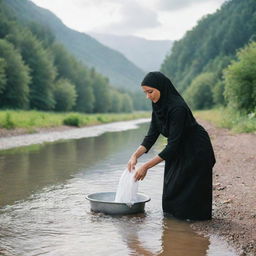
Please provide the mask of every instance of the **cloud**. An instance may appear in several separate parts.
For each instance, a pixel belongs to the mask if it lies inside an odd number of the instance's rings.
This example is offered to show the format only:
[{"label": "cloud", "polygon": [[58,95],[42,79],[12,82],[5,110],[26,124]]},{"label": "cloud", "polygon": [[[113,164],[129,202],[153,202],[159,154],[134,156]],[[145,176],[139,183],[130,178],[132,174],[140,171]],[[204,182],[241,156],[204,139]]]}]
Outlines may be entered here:
[{"label": "cloud", "polygon": [[102,28],[100,32],[110,32],[113,34],[133,34],[144,29],[157,27],[161,25],[160,21],[159,23],[157,12],[154,11],[150,9],[145,6],[140,5],[137,1],[131,0],[127,0],[123,1],[120,1],[119,10],[119,12],[120,18],[118,22],[114,22]]},{"label": "cloud", "polygon": [[197,4],[204,3],[216,2],[221,3],[225,2],[225,0],[159,0],[158,5],[158,7],[162,10],[166,10],[173,11],[190,7]]}]

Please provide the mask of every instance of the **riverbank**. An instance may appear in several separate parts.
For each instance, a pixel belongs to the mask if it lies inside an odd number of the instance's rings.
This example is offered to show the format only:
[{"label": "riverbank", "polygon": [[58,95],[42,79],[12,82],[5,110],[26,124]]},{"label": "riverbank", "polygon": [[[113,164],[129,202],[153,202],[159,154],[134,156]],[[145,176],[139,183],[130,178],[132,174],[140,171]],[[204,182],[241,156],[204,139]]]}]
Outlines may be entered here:
[{"label": "riverbank", "polygon": [[92,125],[80,128],[76,128],[68,126],[61,126],[49,128],[37,128],[36,132],[30,135],[27,130],[22,129],[18,129],[10,130],[4,129],[0,130],[0,150],[5,150],[13,148],[31,145],[44,143],[49,142],[53,142],[61,140],[76,139],[98,136],[106,132],[110,132],[121,131],[131,129],[136,129],[138,124],[151,121],[147,118],[141,118],[135,120],[123,121],[105,124],[96,125]]},{"label": "riverbank", "polygon": [[213,219],[210,221],[193,223],[192,227],[200,233],[207,235],[213,234],[218,235],[229,242],[230,245],[236,248],[240,256],[251,256],[256,255],[256,206],[255,202],[256,194],[256,134],[235,134],[226,129],[221,128],[217,128],[207,121],[200,121],[210,134],[215,152],[217,162],[214,168],[213,181]]},{"label": "riverbank", "polygon": [[19,134],[30,133],[35,133],[42,128],[47,129],[55,128],[60,129],[65,126],[78,127],[83,127],[87,126],[107,123],[119,121],[124,121],[137,119],[142,118],[149,118],[151,114],[150,112],[142,111],[137,111],[129,113],[98,113],[90,114],[86,113],[70,112],[58,113],[60,112],[51,112],[32,110],[0,110],[0,137],[3,132],[8,135],[7,131],[8,132],[15,135]]}]

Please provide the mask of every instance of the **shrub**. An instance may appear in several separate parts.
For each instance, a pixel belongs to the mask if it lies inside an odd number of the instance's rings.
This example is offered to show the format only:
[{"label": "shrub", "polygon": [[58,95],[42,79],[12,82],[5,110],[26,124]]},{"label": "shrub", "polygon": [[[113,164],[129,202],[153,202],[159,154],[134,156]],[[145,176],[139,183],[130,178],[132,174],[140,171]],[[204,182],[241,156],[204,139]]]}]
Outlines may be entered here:
[{"label": "shrub", "polygon": [[213,106],[213,102],[212,89],[216,81],[216,79],[213,73],[202,73],[194,79],[190,87],[185,91],[184,96],[184,97],[190,106],[194,109],[207,109],[212,107]]},{"label": "shrub", "polygon": [[63,124],[65,125],[72,126],[80,127],[82,123],[80,117],[76,115],[71,115],[67,117],[63,120]]},{"label": "shrub", "polygon": [[253,42],[241,50],[237,54],[237,60],[232,62],[224,72],[225,91],[224,94],[229,106],[230,107],[239,111],[244,111],[247,113],[255,111],[256,101],[256,42]]},{"label": "shrub", "polygon": [[4,122],[2,126],[4,127],[2,128],[11,129],[15,128],[15,125],[13,121],[12,122],[11,114],[7,112],[5,118]]}]

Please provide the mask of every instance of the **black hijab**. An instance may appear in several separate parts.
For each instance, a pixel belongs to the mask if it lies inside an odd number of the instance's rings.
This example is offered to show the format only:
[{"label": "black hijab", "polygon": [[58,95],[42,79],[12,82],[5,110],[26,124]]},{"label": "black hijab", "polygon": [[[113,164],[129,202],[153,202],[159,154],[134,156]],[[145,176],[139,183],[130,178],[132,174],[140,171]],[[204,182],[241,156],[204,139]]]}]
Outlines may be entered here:
[{"label": "black hijab", "polygon": [[189,109],[187,105],[182,97],[175,88],[169,78],[168,78],[163,74],[160,72],[155,72],[150,72],[146,75],[141,83],[141,86],[145,85],[146,86],[152,87],[158,89],[160,92],[160,99],[155,103],[152,102],[152,108],[159,120],[164,121],[167,117],[168,110],[173,107],[178,106],[182,106],[186,108],[187,109]]}]

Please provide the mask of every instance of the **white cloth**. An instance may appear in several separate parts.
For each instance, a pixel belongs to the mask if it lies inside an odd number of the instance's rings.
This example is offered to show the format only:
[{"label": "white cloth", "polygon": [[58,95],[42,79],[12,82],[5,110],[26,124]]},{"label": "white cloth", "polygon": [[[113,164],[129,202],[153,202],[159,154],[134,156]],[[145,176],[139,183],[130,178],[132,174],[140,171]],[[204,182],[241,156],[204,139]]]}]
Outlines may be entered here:
[{"label": "white cloth", "polygon": [[138,182],[137,182],[134,180],[135,170],[133,170],[130,172],[129,173],[128,169],[125,169],[122,174],[120,178],[116,193],[115,200],[115,202],[124,203],[125,203],[129,206],[132,206],[136,201],[137,203]]}]

